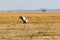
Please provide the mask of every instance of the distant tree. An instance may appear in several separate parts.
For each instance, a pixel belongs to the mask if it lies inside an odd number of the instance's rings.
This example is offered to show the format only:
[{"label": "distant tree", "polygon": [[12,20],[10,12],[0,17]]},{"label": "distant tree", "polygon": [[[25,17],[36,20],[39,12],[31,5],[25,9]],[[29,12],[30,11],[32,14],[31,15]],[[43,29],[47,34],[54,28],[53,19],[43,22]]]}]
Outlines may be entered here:
[{"label": "distant tree", "polygon": [[46,9],[42,9],[42,12],[46,12]]}]

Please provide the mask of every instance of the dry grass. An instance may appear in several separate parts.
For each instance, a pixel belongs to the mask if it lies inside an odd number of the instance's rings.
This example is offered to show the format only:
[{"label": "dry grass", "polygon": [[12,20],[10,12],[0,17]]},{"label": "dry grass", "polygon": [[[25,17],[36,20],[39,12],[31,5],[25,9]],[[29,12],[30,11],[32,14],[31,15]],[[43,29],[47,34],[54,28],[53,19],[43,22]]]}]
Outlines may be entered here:
[{"label": "dry grass", "polygon": [[35,12],[29,12],[31,13],[27,12],[23,13],[24,12],[0,12],[0,23],[3,24],[7,24],[5,23],[10,24],[14,24],[12,23],[17,24],[22,23],[22,20],[18,18],[20,17],[18,16],[25,16],[29,19],[29,23],[56,23],[60,22],[60,13],[53,13],[55,12],[51,13],[45,12],[47,13],[41,12],[42,13],[37,12],[33,13]]},{"label": "dry grass", "polygon": [[[49,13],[51,12],[44,12],[46,13],[42,12],[24,12],[26,13],[22,12],[0,12],[0,40],[60,40],[60,13],[59,12],[55,13],[56,12]],[[28,18],[29,19],[29,23],[27,24],[23,24],[21,19],[19,19],[19,16],[24,16]]]}]

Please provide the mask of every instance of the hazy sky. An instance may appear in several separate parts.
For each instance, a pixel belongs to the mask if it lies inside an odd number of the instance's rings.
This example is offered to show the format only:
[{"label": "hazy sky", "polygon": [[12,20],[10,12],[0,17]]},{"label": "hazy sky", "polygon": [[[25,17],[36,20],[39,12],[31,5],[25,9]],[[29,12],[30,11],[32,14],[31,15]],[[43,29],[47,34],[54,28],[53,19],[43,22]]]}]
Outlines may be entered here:
[{"label": "hazy sky", "polygon": [[23,10],[23,9],[26,10],[24,9],[31,10],[44,8],[49,9],[60,9],[60,0],[0,0],[0,10],[16,10],[16,9],[20,10],[18,9]]}]

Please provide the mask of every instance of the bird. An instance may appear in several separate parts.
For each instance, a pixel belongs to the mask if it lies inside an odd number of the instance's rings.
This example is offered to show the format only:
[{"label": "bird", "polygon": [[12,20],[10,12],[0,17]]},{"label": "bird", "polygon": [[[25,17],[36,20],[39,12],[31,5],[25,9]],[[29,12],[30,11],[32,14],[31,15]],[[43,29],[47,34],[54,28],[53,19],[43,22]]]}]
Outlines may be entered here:
[{"label": "bird", "polygon": [[25,24],[28,23],[28,19],[26,17],[22,16],[18,17],[21,18],[24,24],[25,22]]}]

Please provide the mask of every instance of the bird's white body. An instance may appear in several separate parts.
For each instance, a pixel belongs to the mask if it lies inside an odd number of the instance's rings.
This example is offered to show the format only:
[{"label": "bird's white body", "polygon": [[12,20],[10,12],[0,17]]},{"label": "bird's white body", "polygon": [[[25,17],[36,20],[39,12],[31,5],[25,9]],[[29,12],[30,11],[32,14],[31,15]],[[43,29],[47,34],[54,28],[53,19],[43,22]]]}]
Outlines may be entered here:
[{"label": "bird's white body", "polygon": [[24,20],[27,22],[28,22],[28,19]]}]

